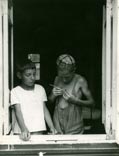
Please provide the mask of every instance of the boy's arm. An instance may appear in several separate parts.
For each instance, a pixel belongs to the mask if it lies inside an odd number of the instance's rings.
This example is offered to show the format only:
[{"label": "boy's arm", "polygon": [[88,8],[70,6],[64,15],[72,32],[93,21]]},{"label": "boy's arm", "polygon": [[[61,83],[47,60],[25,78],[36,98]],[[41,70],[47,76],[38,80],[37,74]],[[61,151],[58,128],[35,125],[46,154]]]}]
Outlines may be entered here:
[{"label": "boy's arm", "polygon": [[69,93],[65,90],[63,96],[65,99],[73,104],[80,105],[78,106],[82,106],[86,107],[84,106],[89,107],[87,106],[92,107],[94,107],[94,100],[88,87],[87,82],[83,77],[80,81],[80,86],[83,93],[86,98],[85,100],[80,99],[77,97],[76,97],[73,95]]},{"label": "boy's arm", "polygon": [[20,104],[15,104],[14,107],[16,118],[19,126],[21,130],[21,136],[20,136],[22,140],[27,141],[30,139],[30,134],[24,122],[24,121],[21,109]]},{"label": "boy's arm", "polygon": [[80,105],[85,106],[87,106],[94,107],[95,103],[90,90],[89,90],[87,82],[85,79],[82,79],[82,84],[81,88],[83,93],[86,98],[86,100],[79,100],[80,104]]},{"label": "boy's arm", "polygon": [[49,96],[48,97],[49,101],[53,103],[54,101],[55,103],[56,98],[62,94],[62,92],[60,88],[54,86],[57,86],[58,78],[59,77],[55,77],[54,84],[51,86],[51,83],[50,86],[52,87],[53,87],[53,88]]},{"label": "boy's arm", "polygon": [[49,96],[48,97],[48,98],[50,102],[54,102],[56,98],[57,97],[53,94],[53,90],[52,90]]},{"label": "boy's arm", "polygon": [[56,132],[56,131],[53,124],[50,113],[49,112],[49,111],[46,106],[46,103],[44,101],[44,114],[45,120],[47,124],[50,129],[50,130],[54,135]]}]

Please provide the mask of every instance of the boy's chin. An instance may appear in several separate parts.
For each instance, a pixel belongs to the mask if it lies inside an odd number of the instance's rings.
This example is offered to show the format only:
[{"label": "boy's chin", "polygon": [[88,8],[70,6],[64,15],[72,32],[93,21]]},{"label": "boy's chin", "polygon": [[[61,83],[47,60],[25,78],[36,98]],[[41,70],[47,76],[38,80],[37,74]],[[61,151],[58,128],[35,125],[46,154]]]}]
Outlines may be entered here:
[{"label": "boy's chin", "polygon": [[34,87],[34,84],[30,85],[28,86],[30,87]]},{"label": "boy's chin", "polygon": [[36,84],[30,84],[29,83],[28,88],[34,88],[34,85]]}]

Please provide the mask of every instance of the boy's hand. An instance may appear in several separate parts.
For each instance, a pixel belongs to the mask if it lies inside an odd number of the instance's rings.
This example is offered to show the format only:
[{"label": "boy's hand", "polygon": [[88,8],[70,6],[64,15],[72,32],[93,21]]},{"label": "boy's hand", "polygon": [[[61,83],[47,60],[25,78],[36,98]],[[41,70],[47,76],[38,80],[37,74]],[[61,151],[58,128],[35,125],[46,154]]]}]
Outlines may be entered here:
[{"label": "boy's hand", "polygon": [[63,95],[63,89],[62,89],[58,87],[54,87],[52,91],[54,95],[54,96],[58,96]]},{"label": "boy's hand", "polygon": [[68,93],[65,89],[63,93],[63,98],[69,102],[70,103],[71,103],[75,104],[76,102],[76,97],[72,94]]},{"label": "boy's hand", "polygon": [[28,141],[31,137],[30,132],[28,130],[24,130],[26,131],[21,132],[20,137],[20,139],[24,141]]},{"label": "boy's hand", "polygon": [[50,131],[49,135],[50,134],[54,134],[52,135],[57,134],[57,130],[55,128],[51,128]]}]

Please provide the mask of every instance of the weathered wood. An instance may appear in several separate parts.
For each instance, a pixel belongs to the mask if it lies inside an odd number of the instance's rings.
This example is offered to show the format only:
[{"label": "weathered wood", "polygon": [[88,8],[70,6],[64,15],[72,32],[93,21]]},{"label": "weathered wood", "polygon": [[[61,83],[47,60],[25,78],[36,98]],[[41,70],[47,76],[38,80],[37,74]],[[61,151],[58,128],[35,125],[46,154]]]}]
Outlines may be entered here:
[{"label": "weathered wood", "polygon": [[119,0],[117,0],[117,8],[118,6],[117,13],[117,20],[118,18],[117,23],[117,35],[118,33],[117,38],[117,80],[116,87],[117,85],[116,95],[117,99],[116,97],[117,102],[116,111],[117,109],[116,114],[116,139],[119,145]]},{"label": "weathered wood", "polygon": [[[17,156],[24,155],[39,155],[39,152],[47,152],[43,155],[49,156],[48,155],[58,156],[62,155],[63,156],[69,156],[67,155],[74,156],[78,156],[76,155],[83,156],[108,156],[115,156],[119,155],[119,146],[116,144],[77,144],[69,145],[65,144],[53,145],[55,144],[49,145],[29,145],[25,144],[27,145],[16,145],[15,144],[14,149],[6,149],[0,150],[0,155],[6,155],[4,156],[11,155]],[[1,145],[0,148],[2,148]]]}]

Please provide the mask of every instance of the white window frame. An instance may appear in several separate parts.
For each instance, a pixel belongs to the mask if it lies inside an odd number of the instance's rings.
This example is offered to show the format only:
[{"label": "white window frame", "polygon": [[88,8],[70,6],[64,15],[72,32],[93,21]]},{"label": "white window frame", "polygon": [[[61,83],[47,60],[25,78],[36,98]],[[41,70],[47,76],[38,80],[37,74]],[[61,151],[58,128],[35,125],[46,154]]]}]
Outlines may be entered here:
[{"label": "white window frame", "polygon": [[[103,96],[102,101],[102,107],[106,109],[106,112],[103,113],[103,120],[102,120],[105,125],[106,129],[106,134],[88,135],[46,135],[32,136],[30,140],[27,144],[59,144],[64,143],[68,144],[89,143],[110,143],[115,142],[119,143],[119,87],[119,45],[116,43],[119,43],[119,0],[107,0],[106,11],[105,9],[106,17],[105,15],[106,21],[106,28],[103,32],[103,46],[103,51],[102,49],[103,54],[102,65],[103,63],[102,75],[103,79],[102,84],[103,91],[102,89]],[[8,107],[9,109],[9,85],[8,78],[9,74],[8,67],[8,27],[9,17],[8,4],[8,0],[0,0],[0,144],[26,144],[27,143],[25,142],[21,141],[18,136],[10,135],[8,136],[6,135],[9,130],[8,114],[9,112]],[[11,58],[12,62],[11,67],[13,73],[13,35],[11,37],[11,45],[12,56]],[[13,22],[13,15],[12,17],[13,12],[13,8],[11,8],[10,15],[11,22]],[[111,18],[113,18],[113,33],[114,34],[110,33],[112,29],[111,26]],[[11,33],[13,34],[13,28],[12,27]],[[12,83],[13,81],[13,76],[12,78]],[[111,45],[111,41],[113,41],[112,43]],[[106,115],[104,115],[104,113],[106,113]],[[105,19],[102,20],[105,21]]]},{"label": "white window frame", "polygon": [[117,10],[116,17],[118,19],[117,22],[116,32],[117,30],[116,35],[116,41],[117,39],[116,43],[116,47],[117,49],[116,48],[117,56],[117,68],[116,66],[117,70],[117,74],[116,72],[117,79],[116,84],[117,89],[116,92],[116,105],[117,103],[116,108],[116,140],[119,145],[119,0],[117,2],[117,8],[118,6]]}]

